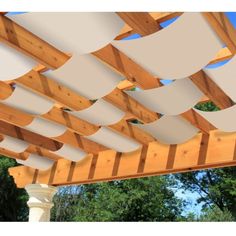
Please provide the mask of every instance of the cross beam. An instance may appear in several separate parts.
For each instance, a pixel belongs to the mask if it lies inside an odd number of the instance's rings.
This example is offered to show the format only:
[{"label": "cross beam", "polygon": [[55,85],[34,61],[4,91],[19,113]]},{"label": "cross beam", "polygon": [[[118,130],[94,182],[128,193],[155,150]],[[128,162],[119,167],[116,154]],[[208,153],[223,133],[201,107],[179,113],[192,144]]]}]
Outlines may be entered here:
[{"label": "cross beam", "polygon": [[108,181],[142,177],[184,172],[208,168],[213,168],[231,166],[236,166],[236,133],[225,133],[218,131],[211,131],[209,135],[205,134],[199,134],[189,141],[183,144],[177,145],[164,145],[157,142],[153,142],[139,150],[131,153],[123,154],[110,150],[101,152],[97,155],[90,155],[81,162],[76,163],[61,159],[48,171],[41,171],[23,166],[15,167],[9,169],[9,174],[13,176],[18,187],[22,188],[26,185],[32,183],[43,183],[58,186],[64,185],[83,184],[94,183],[104,181]]}]

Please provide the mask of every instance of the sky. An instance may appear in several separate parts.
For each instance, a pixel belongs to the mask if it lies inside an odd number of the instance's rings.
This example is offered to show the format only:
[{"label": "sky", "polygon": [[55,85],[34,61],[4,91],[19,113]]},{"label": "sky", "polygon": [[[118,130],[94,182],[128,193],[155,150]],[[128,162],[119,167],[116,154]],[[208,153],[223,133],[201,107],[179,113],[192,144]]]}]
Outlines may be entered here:
[{"label": "sky", "polygon": [[[200,196],[196,193],[193,193],[189,192],[189,191],[184,193],[182,189],[178,189],[180,190],[176,190],[176,196],[183,199],[191,202],[191,204],[185,209],[184,213],[185,215],[189,212],[193,212],[197,215],[199,215],[201,211],[202,205],[203,204],[197,204],[196,199]],[[236,12],[227,12],[226,14],[229,19],[236,29]],[[178,17],[172,19],[161,23],[161,26],[164,28],[173,23]],[[215,68],[223,65],[229,61],[230,60],[226,60],[221,62],[213,64],[214,65],[207,66],[207,68]],[[122,40],[130,40],[140,38],[140,35],[138,34],[134,34],[127,37]],[[172,82],[172,80],[161,80],[161,81],[164,85],[168,84]],[[17,14],[21,14],[24,12],[10,12],[9,15]]]}]

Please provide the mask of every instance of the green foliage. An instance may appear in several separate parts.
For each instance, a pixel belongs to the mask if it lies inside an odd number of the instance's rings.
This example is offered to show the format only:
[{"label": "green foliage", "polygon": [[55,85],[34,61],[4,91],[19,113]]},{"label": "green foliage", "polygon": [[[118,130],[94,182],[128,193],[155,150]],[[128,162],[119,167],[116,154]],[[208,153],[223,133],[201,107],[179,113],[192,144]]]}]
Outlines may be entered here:
[{"label": "green foliage", "polygon": [[209,208],[216,207],[223,212],[229,212],[236,221],[236,167],[231,167],[232,168],[213,169],[176,175],[176,177],[180,182],[181,188],[194,192],[199,194],[199,198],[197,199],[198,203],[203,203],[203,210],[208,211]]},{"label": "green foliage", "polygon": [[232,216],[231,212],[230,212],[226,209],[222,211],[222,210],[215,206],[216,207],[206,209],[202,214],[199,219],[198,221],[205,222],[226,222],[235,221],[234,217]]},{"label": "green foliage", "polygon": [[15,166],[16,166],[16,162],[12,159],[10,159],[6,157],[0,156],[0,211],[0,221],[26,221],[28,216],[28,209],[26,201],[27,202],[28,198],[27,194],[24,189],[17,189],[13,179],[8,173],[8,168]]},{"label": "green foliage", "polygon": [[195,221],[200,222],[231,222],[235,221],[235,220],[231,213],[226,209],[223,210],[223,211],[216,206],[212,206],[214,207],[205,208],[207,209],[203,210],[200,216],[195,215],[193,212],[188,213],[182,220],[182,221],[193,222]]},{"label": "green foliage", "polygon": [[212,102],[210,100],[209,102],[197,104],[195,107],[197,109],[204,111],[216,111],[220,109]]},{"label": "green foliage", "polygon": [[71,221],[76,217],[76,208],[79,203],[81,199],[82,193],[80,192],[81,186],[68,186],[66,187],[60,187],[57,193],[54,197],[53,202],[54,200],[54,206],[51,211],[51,221],[56,221],[60,222]]},{"label": "green foliage", "polygon": [[[167,177],[153,177],[149,178],[135,179],[130,180],[118,181],[88,185],[84,185],[78,188],[74,196],[69,196],[77,204],[68,208],[63,199],[60,206],[61,211],[59,215],[66,213],[61,219],[65,221],[69,221],[73,220],[78,221],[176,221],[181,215],[182,209],[183,211],[184,202],[176,197],[173,190],[170,187],[175,183]],[[56,209],[54,209],[53,217],[57,221],[56,214]],[[68,200],[68,196],[61,195],[60,198],[66,197]]]}]

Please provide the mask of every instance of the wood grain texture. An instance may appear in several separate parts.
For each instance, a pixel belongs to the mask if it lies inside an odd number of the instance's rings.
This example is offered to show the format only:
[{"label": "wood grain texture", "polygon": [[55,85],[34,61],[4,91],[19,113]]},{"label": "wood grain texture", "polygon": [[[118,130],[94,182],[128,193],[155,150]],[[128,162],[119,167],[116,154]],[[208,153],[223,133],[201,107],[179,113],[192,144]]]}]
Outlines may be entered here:
[{"label": "wood grain texture", "polygon": [[123,21],[127,24],[137,33],[143,36],[151,34],[162,28],[160,26],[154,18],[146,12],[119,12],[117,13]]},{"label": "wood grain texture", "polygon": [[182,145],[164,145],[157,142],[150,143],[147,148],[130,153],[120,155],[115,152],[110,150],[99,153],[96,157],[96,163],[92,156],[89,156],[84,160],[71,167],[71,162],[63,159],[59,160],[53,174],[53,178],[50,178],[51,174],[51,170],[45,171],[39,171],[36,179],[34,178],[35,170],[22,166],[9,169],[9,173],[13,176],[18,187],[22,188],[29,183],[43,183],[48,184],[50,179],[50,184],[57,186],[65,185],[94,183],[104,181],[108,181],[151,176],[173,173],[185,172],[202,169],[230,166],[236,166],[236,160],[235,150],[236,144],[236,133],[225,133],[217,131],[211,131],[208,138],[204,135],[200,134]]}]

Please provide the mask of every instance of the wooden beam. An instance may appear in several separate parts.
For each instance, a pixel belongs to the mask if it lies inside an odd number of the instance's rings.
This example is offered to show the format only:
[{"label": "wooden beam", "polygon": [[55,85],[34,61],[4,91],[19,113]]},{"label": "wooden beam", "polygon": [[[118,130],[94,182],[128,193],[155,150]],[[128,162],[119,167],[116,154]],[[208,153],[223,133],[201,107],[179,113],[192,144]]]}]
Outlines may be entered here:
[{"label": "wooden beam", "polygon": [[129,81],[125,79],[126,80],[122,80],[118,85],[117,88],[121,90],[126,90],[130,89],[135,88],[135,85]]},{"label": "wooden beam", "polygon": [[143,36],[151,34],[162,28],[160,26],[153,17],[146,12],[119,12],[117,13],[123,21],[127,24],[137,33]]},{"label": "wooden beam", "polygon": [[193,126],[201,128],[201,132],[205,133],[205,134],[209,133],[210,130],[213,130],[217,128],[215,127],[211,124],[204,118],[201,116],[196,112],[192,109],[189,110],[181,114],[182,116],[183,117],[190,122]]},{"label": "wooden beam", "polygon": [[26,160],[29,156],[32,152],[32,154],[36,154],[43,157],[41,158],[44,158],[45,157],[54,161],[59,161],[57,160],[62,159],[61,157],[57,155],[52,152],[50,152],[46,149],[36,146],[31,144],[24,152],[19,153],[13,152],[13,151],[2,148],[0,148],[0,155],[3,155],[10,158],[18,160]]},{"label": "wooden beam", "polygon": [[217,13],[205,12],[203,13],[202,13],[205,18],[217,34],[220,39],[224,42],[229,50],[234,54],[236,53],[236,32],[233,26],[230,22],[229,20],[224,13]]},{"label": "wooden beam", "polygon": [[135,118],[145,123],[147,123],[155,121],[158,117],[157,113],[154,112],[148,109],[132,98],[125,93],[116,88],[109,94],[104,97],[105,100],[111,103],[122,110],[132,114]]},{"label": "wooden beam", "polygon": [[26,152],[22,153],[16,153],[6,149],[2,148],[0,148],[0,155],[6,156],[6,157],[14,159],[25,160],[28,158],[29,154],[29,153]]},{"label": "wooden beam", "polygon": [[236,31],[234,26],[230,21],[226,14],[227,13],[219,12],[213,12],[213,14],[218,21],[222,27],[224,31],[227,36],[232,42],[234,45],[235,47],[236,45]]},{"label": "wooden beam", "polygon": [[6,135],[19,139],[23,140],[34,145],[53,151],[55,151],[62,147],[62,143],[56,141],[43,136],[32,132],[14,125],[8,123],[0,120],[0,133]]},{"label": "wooden beam", "polygon": [[188,77],[192,80],[192,81],[210,100],[214,102],[214,104],[218,106],[219,108],[224,109],[232,106],[233,104],[233,102],[217,84],[212,80],[210,78],[203,70],[200,71]]},{"label": "wooden beam", "polygon": [[67,108],[70,108],[76,110],[81,110],[90,107],[93,103],[87,99],[79,95],[66,87],[59,84],[55,81],[41,74],[37,71],[35,70],[31,70],[30,72],[20,77],[16,80],[14,82],[23,86],[37,93],[42,96],[44,96],[51,100],[55,101],[63,106]]},{"label": "wooden beam", "polygon": [[[68,128],[67,133],[68,134],[67,139],[60,139],[63,143],[72,144],[74,143],[70,140],[74,140],[75,132],[78,136],[81,135],[85,136],[90,135],[98,131],[100,127],[92,124],[84,120],[80,119],[65,111],[55,106],[47,113],[42,115],[43,118],[50,120],[63,125]],[[34,117],[28,114],[17,109],[14,109],[10,107],[0,103],[0,107],[2,107],[2,115],[0,111],[0,118],[6,121],[17,125],[22,126],[28,125],[32,121]],[[120,127],[120,121],[117,125],[115,124],[109,127],[122,134],[133,138],[137,140],[138,142],[146,144],[146,140],[151,141],[156,140],[152,136],[142,131],[138,128],[134,126],[129,125],[130,129],[128,130]],[[40,78],[46,78],[43,80],[49,82],[46,84],[52,84],[56,82],[50,80],[45,77],[41,76],[37,76],[38,79],[32,81],[32,86],[37,88],[37,91],[41,91],[39,86],[42,84]],[[90,101],[83,98],[75,94],[74,96],[76,101],[80,100],[81,101],[85,100],[85,102],[90,103]],[[130,104],[131,108],[133,100],[129,100],[129,104],[125,104],[126,108]],[[62,91],[66,91],[62,85],[59,90]],[[126,125],[128,126],[127,120],[123,120],[123,123],[127,123]],[[22,78],[29,78],[29,76],[23,76]],[[77,105],[72,101],[71,103],[75,104],[72,109]],[[52,88],[58,88],[58,86],[52,86]],[[133,133],[137,133],[140,135],[133,135]],[[9,91],[8,89],[4,94],[8,93]],[[137,107],[138,107],[138,104],[133,104]],[[89,152],[94,153],[91,149]],[[80,102],[80,108],[82,103],[84,102]],[[57,91],[52,89],[55,93]],[[67,92],[68,96],[71,95]],[[68,104],[67,107],[71,108]],[[148,114],[145,114],[146,115],[148,119]],[[133,132],[128,131],[132,130]],[[20,77],[19,81],[21,81]],[[75,98],[79,97],[79,99]],[[57,138],[54,139],[58,140]],[[86,138],[83,139],[87,140]],[[29,84],[30,87],[30,81]]]},{"label": "wooden beam", "polygon": [[[84,137],[70,130],[68,130],[62,135],[58,137],[52,138],[48,138],[26,130],[24,126],[28,125],[33,120],[33,116],[32,116],[17,109],[11,107],[4,104],[0,103],[0,121],[9,125],[5,125],[4,134],[13,136],[6,132],[11,132],[11,130],[6,130],[7,128],[19,130],[25,130],[31,136],[24,141],[40,146],[42,146],[36,143],[32,143],[31,140],[33,141],[39,139],[39,143],[43,141],[43,147],[47,149],[52,150],[50,147],[50,144],[60,143],[59,148],[64,143],[70,144],[70,145],[81,148],[86,152],[97,153],[100,151],[108,149],[103,146],[87,139]],[[58,118],[58,113],[57,115],[55,111],[64,112],[58,109],[56,110],[53,109],[47,113],[42,116],[50,120],[54,120],[60,123],[60,119],[64,116],[64,123],[68,122],[68,126],[73,127],[73,124],[77,122],[71,118],[68,121],[68,117],[62,113]],[[13,137],[19,138],[22,136],[17,136],[17,132]],[[46,142],[50,142],[48,147]],[[54,151],[58,149],[53,149]],[[86,127],[83,128],[86,129]]]},{"label": "wooden beam", "polygon": [[[92,105],[92,102],[69,89],[59,84],[55,81],[41,74],[34,70],[33,70],[28,73],[18,78],[15,82],[37,93],[50,99],[55,101],[60,104],[64,107],[69,108],[73,110],[82,110],[87,108]],[[133,113],[134,117],[135,117],[141,121],[145,122],[153,121],[157,119],[156,113],[151,111],[139,103],[122,91],[118,89],[116,89],[104,97],[104,99],[116,106],[117,106],[122,110],[126,112]],[[147,115],[143,116],[144,112]],[[148,120],[145,120],[147,116]]]},{"label": "wooden beam", "polygon": [[217,54],[215,58],[209,63],[209,65],[224,61],[232,58],[233,56],[233,55],[227,47],[226,48],[222,48]]},{"label": "wooden beam", "polygon": [[[100,127],[93,125],[70,114],[54,106],[50,111],[42,116],[44,118],[58,123],[64,125],[69,128],[66,133],[58,137],[51,138],[51,140],[55,140],[64,143],[81,148],[88,152],[95,153],[99,150],[103,150],[106,148],[103,146],[95,143],[91,141],[80,135],[89,135],[96,132]],[[24,127],[32,121],[34,117],[26,113],[19,110],[0,103],[0,120],[3,120],[14,125],[20,126]],[[150,135],[138,128],[129,124],[126,120],[122,120],[116,124],[109,126],[112,129],[124,135],[132,138],[143,144],[146,144],[151,141],[156,140]],[[93,145],[86,145],[87,149],[84,149],[84,147],[77,139],[81,139],[85,142]]]},{"label": "wooden beam", "polygon": [[93,53],[96,57],[100,59],[106,63],[114,69],[119,73],[126,77],[129,81],[143,88],[144,89],[150,89],[159,86],[160,84],[159,80],[153,77],[150,73],[146,71],[123,53],[113,46],[114,45],[109,44],[103,48]]},{"label": "wooden beam", "polygon": [[[183,13],[179,12],[152,12],[148,14],[150,14],[152,18],[154,18],[157,23],[159,24],[165,21],[172,19],[172,18],[180,16]],[[131,35],[135,33],[135,32],[127,23],[123,28],[120,33],[115,39],[118,40],[122,39]]]},{"label": "wooden beam", "polygon": [[95,156],[90,155],[84,160],[76,164],[66,160],[59,160],[53,169],[46,171],[38,171],[22,166],[9,169],[9,174],[13,176],[18,187],[22,188],[26,185],[32,183],[43,183],[57,186],[64,185],[92,183],[104,181],[108,181],[159,175],[163,174],[174,173],[197,170],[208,168],[212,168],[236,165],[236,133],[225,133],[218,131],[212,131],[209,135],[199,134],[189,141],[180,145],[164,145],[157,142],[153,142],[149,144],[148,148],[127,154],[121,154],[111,150],[102,152]]},{"label": "wooden beam", "polygon": [[30,32],[26,30],[22,27],[5,16],[0,14],[0,40],[12,47],[35,59],[35,60],[49,68],[57,68],[64,64],[67,59],[67,55],[46,42]]}]

